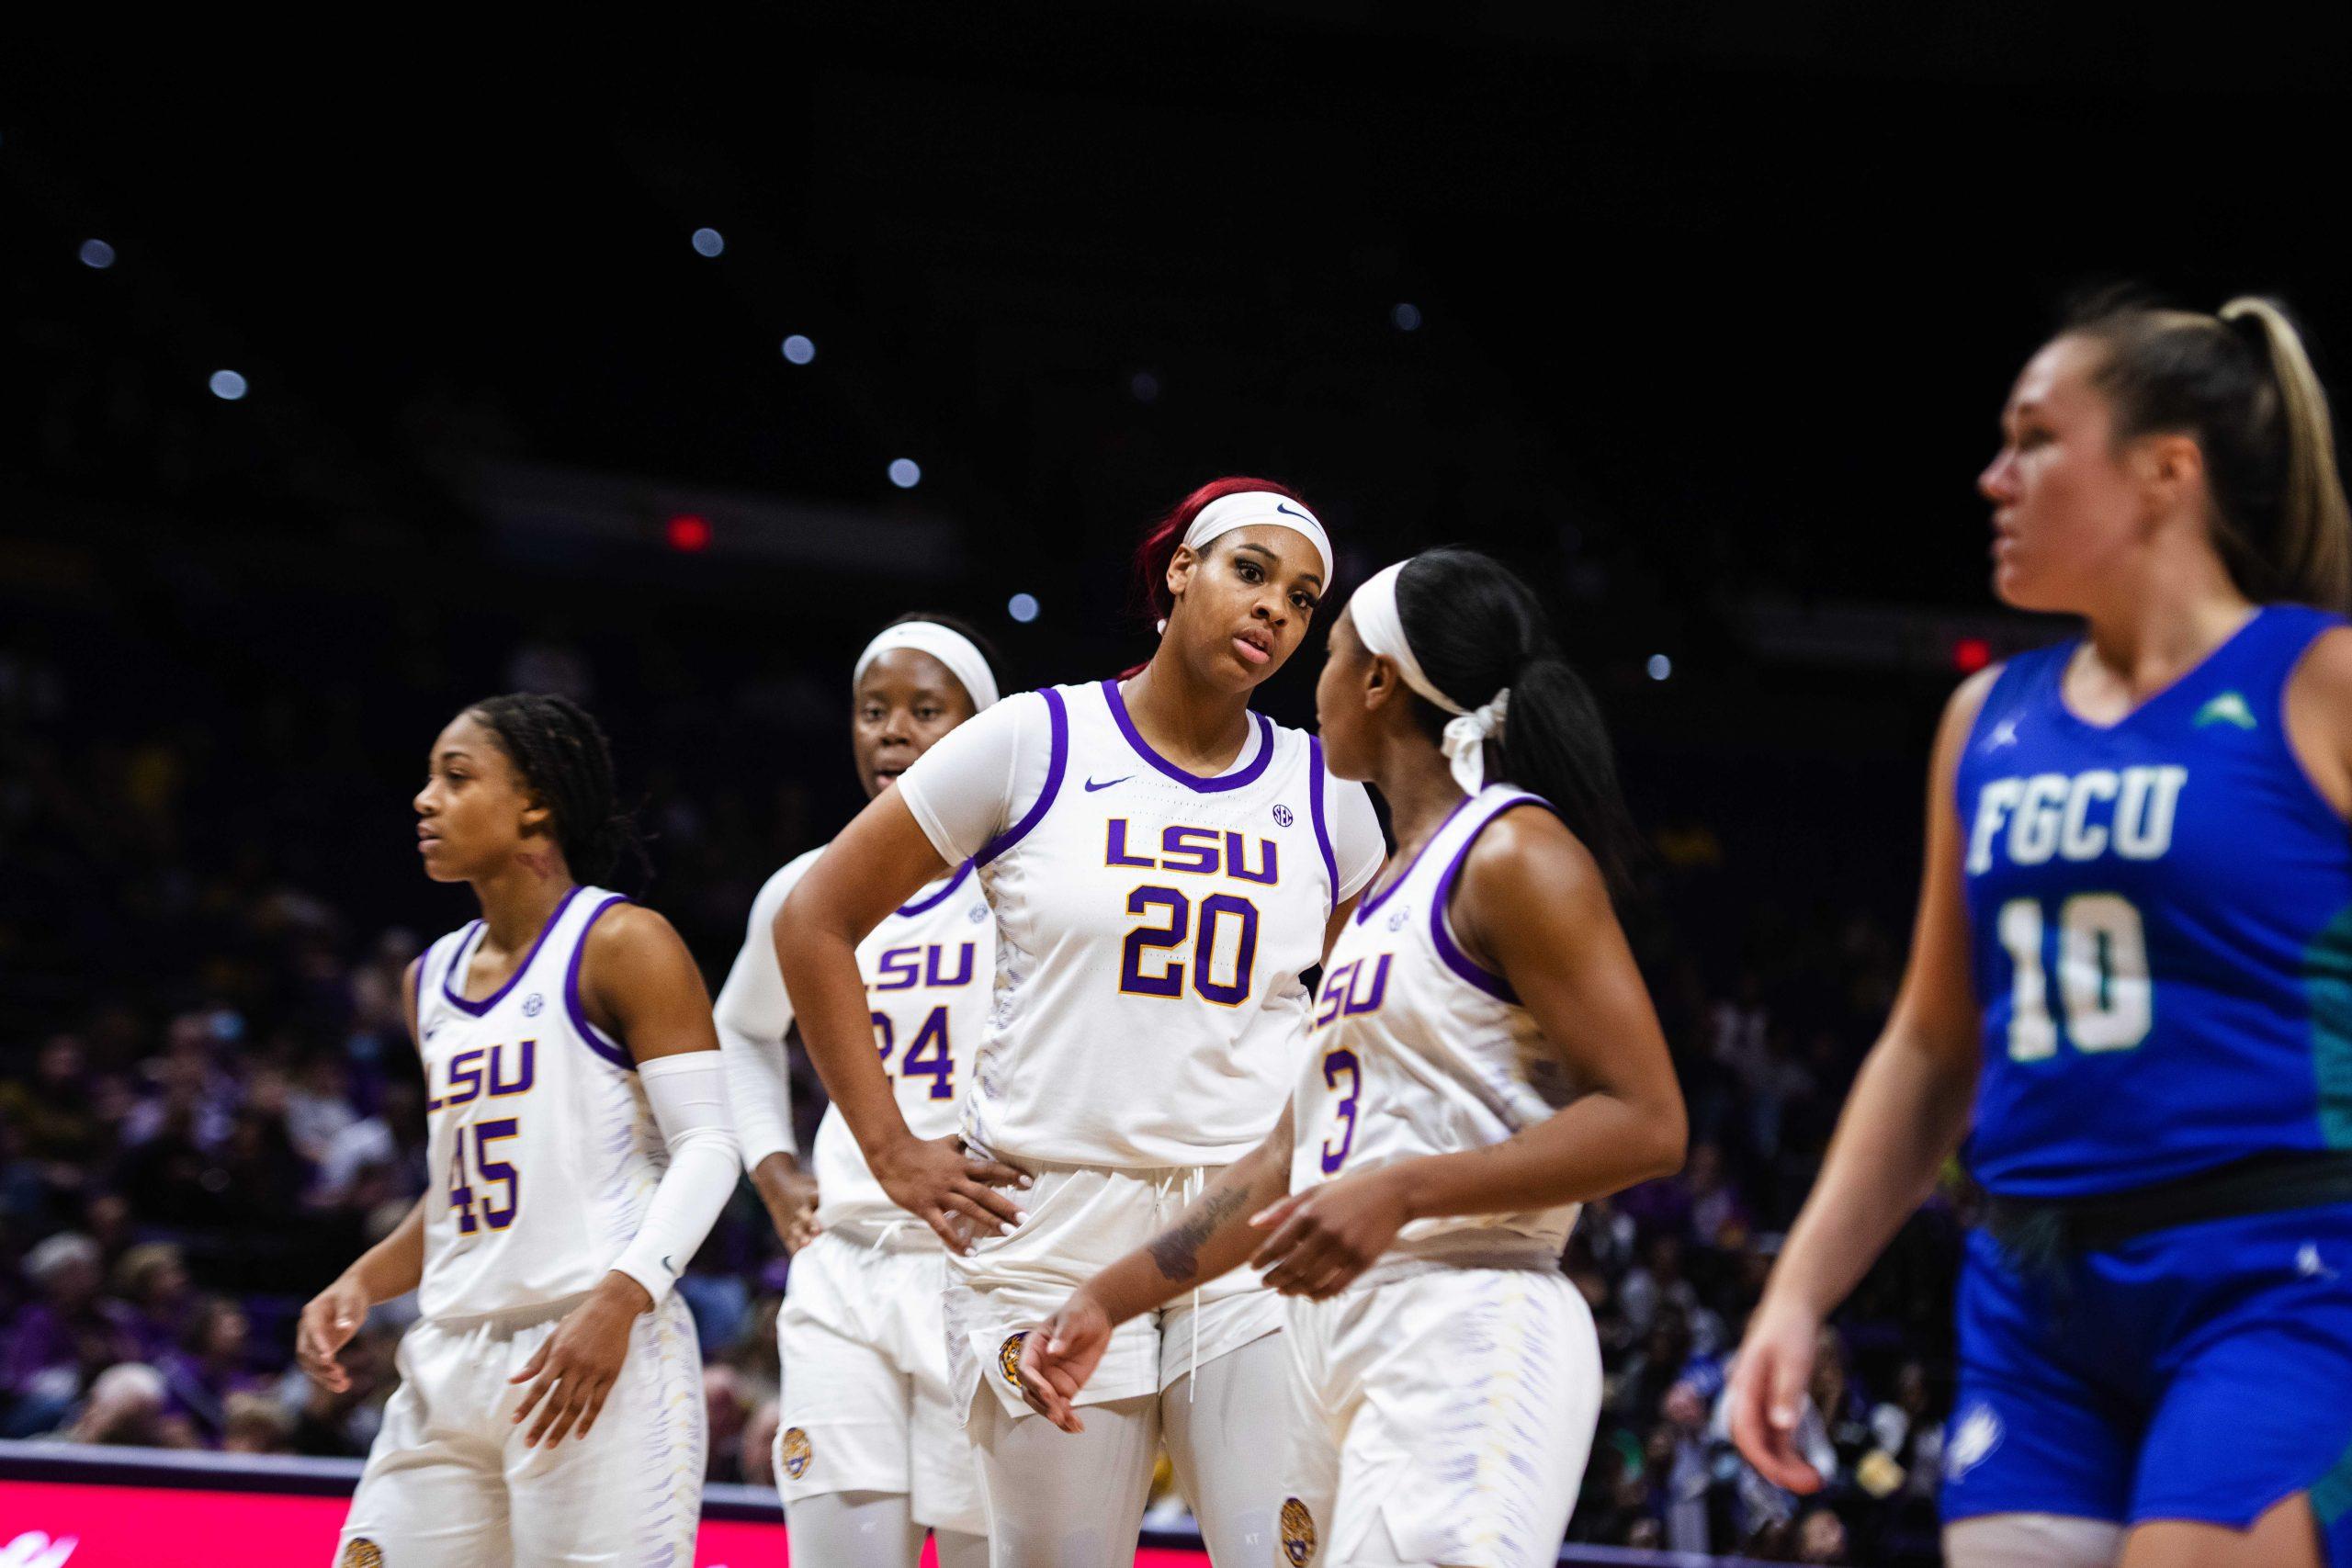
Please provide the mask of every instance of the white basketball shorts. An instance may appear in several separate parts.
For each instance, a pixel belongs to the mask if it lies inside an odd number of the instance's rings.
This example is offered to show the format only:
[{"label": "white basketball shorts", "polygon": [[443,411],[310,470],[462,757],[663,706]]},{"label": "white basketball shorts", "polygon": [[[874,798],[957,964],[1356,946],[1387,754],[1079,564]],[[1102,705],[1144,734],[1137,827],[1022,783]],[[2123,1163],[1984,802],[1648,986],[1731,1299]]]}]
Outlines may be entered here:
[{"label": "white basketball shorts", "polygon": [[1294,1401],[1276,1545],[1289,1565],[1441,1562],[1472,1568],[1532,1568],[1555,1562],[1584,1473],[1601,1399],[1601,1367],[1596,1332],[1585,1300],[1555,1268],[1478,1269],[1384,1265],[1328,1303],[1284,1299]]},{"label": "white basketball shorts", "polygon": [[[959,1417],[967,1414],[978,1387],[989,1386],[1012,1416],[1031,1415],[1016,1378],[1022,1338],[1093,1273],[1167,1230],[1223,1168],[1114,1168],[1021,1162],[1034,1169],[1034,1186],[1017,1196],[1029,1218],[1011,1232],[978,1242],[971,1256],[947,1258],[946,1321],[951,1389]],[[1282,1328],[1280,1303],[1246,1267],[1118,1327],[1079,1404],[1099,1404],[1160,1393],[1192,1370]]]},{"label": "white basketball shorts", "polygon": [[477,1568],[481,1565],[687,1568],[693,1562],[705,1469],[706,1416],[699,1349],[687,1305],[673,1292],[636,1322],[625,1363],[589,1435],[531,1449],[524,1443],[531,1424],[511,1420],[529,1385],[511,1382],[580,1299],[475,1318],[419,1322],[404,1337],[395,1363],[401,1376],[361,1477],[338,1547],[337,1564],[380,1563],[396,1568]]},{"label": "white basketball shorts", "polygon": [[786,1504],[826,1492],[870,1492],[908,1495],[914,1521],[933,1529],[985,1536],[987,1528],[975,1463],[957,1407],[950,1404],[943,1303],[945,1250],[926,1228],[912,1223],[878,1246],[824,1233],[794,1257],[777,1327],[784,1378],[775,1469],[778,1490]]}]

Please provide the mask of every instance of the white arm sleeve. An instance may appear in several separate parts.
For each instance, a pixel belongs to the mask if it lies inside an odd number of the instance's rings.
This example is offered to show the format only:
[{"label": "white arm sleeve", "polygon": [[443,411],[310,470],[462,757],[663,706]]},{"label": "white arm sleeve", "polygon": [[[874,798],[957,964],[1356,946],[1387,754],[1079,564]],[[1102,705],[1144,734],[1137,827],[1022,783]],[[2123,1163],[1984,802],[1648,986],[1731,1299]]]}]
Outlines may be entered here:
[{"label": "white arm sleeve", "polygon": [[822,852],[805,852],[772,875],[756,896],[748,919],[744,943],[712,1008],[741,1156],[747,1173],[771,1154],[798,1155],[792,1122],[790,1076],[784,1041],[795,1016],[779,968],[773,926],[786,897]]},{"label": "white arm sleeve", "polygon": [[1338,902],[1342,904],[1363,890],[1377,874],[1387,853],[1376,812],[1363,783],[1332,778],[1329,803],[1334,855],[1340,880]]},{"label": "white arm sleeve", "polygon": [[735,1190],[740,1172],[720,1060],[717,1052],[689,1051],[640,1063],[638,1074],[669,1151],[670,1162],[650,1201],[637,1235],[612,1267],[642,1285],[658,1304],[667,1294]]},{"label": "white arm sleeve", "polygon": [[[941,858],[951,868],[971,858],[1012,821],[1016,786],[1029,772],[1042,776],[1051,722],[1043,695],[1025,692],[1001,702],[949,732],[924,752],[899,780],[895,788]],[[1028,770],[1023,765],[1031,750],[1037,754],[1038,766]],[[1028,793],[1033,797],[1042,782],[1032,784]]]}]

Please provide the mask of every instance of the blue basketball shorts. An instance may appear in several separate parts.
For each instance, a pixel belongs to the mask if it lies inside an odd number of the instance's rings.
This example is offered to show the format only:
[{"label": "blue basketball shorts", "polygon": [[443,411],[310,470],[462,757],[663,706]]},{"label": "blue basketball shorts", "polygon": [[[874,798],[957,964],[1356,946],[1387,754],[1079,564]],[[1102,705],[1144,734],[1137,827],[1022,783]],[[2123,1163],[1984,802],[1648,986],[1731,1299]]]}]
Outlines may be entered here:
[{"label": "blue basketball shorts", "polygon": [[2308,1490],[2333,1563],[2352,1568],[2352,1205],[2331,1205],[2183,1224],[2137,1237],[2111,1249],[2077,1255],[2044,1271],[2020,1272],[1986,1232],[1971,1234],[1959,1296],[1960,1387],[1944,1450],[1943,1513],[1948,1522],[1992,1513],[2039,1512],[2119,1521],[2189,1520],[2244,1529],[2280,1499]]}]

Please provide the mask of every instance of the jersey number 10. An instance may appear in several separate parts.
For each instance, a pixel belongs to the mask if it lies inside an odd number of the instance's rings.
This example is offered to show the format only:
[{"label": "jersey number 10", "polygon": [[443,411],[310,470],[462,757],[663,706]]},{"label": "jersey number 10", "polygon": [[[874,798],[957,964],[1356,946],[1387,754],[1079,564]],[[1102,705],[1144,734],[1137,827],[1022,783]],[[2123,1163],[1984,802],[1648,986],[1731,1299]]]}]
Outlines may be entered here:
[{"label": "jersey number 10", "polygon": [[[2143,922],[2136,907],[2118,894],[2098,893],[2069,897],[2060,908],[2057,923],[2057,981],[2067,1038],[2078,1052],[2099,1053],[2128,1049],[2141,1044],[2153,1025],[2153,997]],[[2007,1048],[2011,1060],[2025,1062],[2049,1058],[2057,1052],[2058,1031],[2050,1002],[2050,983],[2043,959],[2045,916],[2041,899],[2018,897],[2001,906],[1997,933],[2013,964],[2013,982]]]}]

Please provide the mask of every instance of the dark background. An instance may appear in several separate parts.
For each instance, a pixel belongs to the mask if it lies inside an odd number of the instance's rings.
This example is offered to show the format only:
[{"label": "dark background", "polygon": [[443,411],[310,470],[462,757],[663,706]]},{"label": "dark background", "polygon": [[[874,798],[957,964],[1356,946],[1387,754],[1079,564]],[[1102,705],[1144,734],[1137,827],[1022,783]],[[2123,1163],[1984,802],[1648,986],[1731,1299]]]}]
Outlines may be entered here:
[{"label": "dark background", "polygon": [[[1987,594],[1987,510],[1973,490],[2007,382],[2077,289],[2136,279],[2198,308],[2266,290],[2299,310],[2331,381],[2352,338],[2338,232],[2352,13],[2241,6],[2193,15],[2011,3],[1913,8],[1821,0],[1783,6],[861,7],[854,23],[775,16],[734,37],[635,13],[621,35],[550,22],[527,40],[435,18],[27,46],[0,58],[0,1066],[28,1083],[40,1043],[71,1034],[94,1084],[164,1106],[196,1078],[341,1063],[367,1110],[401,1058],[378,995],[406,947],[471,913],[416,873],[408,801],[436,729],[464,702],[554,671],[601,714],[653,841],[653,902],[721,976],[757,883],[854,809],[842,698],[864,638],[909,607],[966,614],[1007,653],[1012,688],[1110,673],[1148,651],[1127,562],[1140,528],[1206,478],[1254,471],[1297,484],[1332,526],[1347,586],[1411,549],[1464,540],[1505,557],[1540,588],[1605,707],[1652,855],[1629,917],[1684,1071],[1700,1138],[1721,1150],[1752,1231],[1786,1221],[1894,981],[1915,884],[1927,739],[1959,669],[2062,631],[2002,615]],[[1628,1540],[1662,1394],[1710,1358],[1625,1315],[1603,1318],[1617,1394],[1577,1528]],[[1858,1379],[1886,1399],[1911,1360],[1940,1378],[1947,1229],[1876,1274],[1845,1328]],[[358,1200],[308,1196],[292,1250],[217,1244],[179,1215],[203,1283],[247,1292],[261,1341],[356,1244]],[[1688,1192],[1579,1233],[1612,1303],[1663,1234],[1692,1235],[1692,1308],[1731,1336],[1770,1249],[1687,1229]],[[9,1255],[141,1175],[134,1147],[17,1178],[0,1148]],[[1932,1526],[1855,1508],[1846,1518],[1871,1561],[1927,1560]],[[753,1212],[706,1252],[709,1280],[757,1273],[772,1249]],[[1263,705],[1306,719],[1314,644]],[[223,367],[250,386],[235,402],[206,389]]]},{"label": "dark background", "polygon": [[[2208,308],[2231,291],[2278,290],[2307,316],[2323,355],[2346,337],[2332,228],[2346,18],[2278,25],[2246,7],[2168,29],[2145,14],[1994,4],[1944,11],[1811,4],[1749,8],[1170,6],[1031,8],[1013,17],[877,6],[854,29],[488,51],[409,34],[297,65],[211,46],[134,64],[109,51],[14,62],[0,114],[0,309],[5,309],[0,590],[119,704],[167,710],[191,649],[222,660],[239,704],[285,703],[293,728],[341,725],[371,764],[320,816],[337,864],[432,925],[455,912],[405,876],[404,787],[440,716],[497,682],[499,643],[531,626],[595,645],[606,682],[656,685],[665,712],[752,674],[839,673],[871,625],[917,603],[970,612],[1009,649],[1021,684],[1078,677],[1140,656],[1125,560],[1140,523],[1213,473],[1261,470],[1303,486],[1361,571],[1431,541],[1468,540],[1507,555],[1548,592],[1623,734],[1637,802],[1661,814],[1770,797],[1768,820],[1850,822],[1855,803],[1825,797],[1870,763],[1913,779],[1956,632],[1927,621],[1904,656],[1882,635],[1834,669],[1757,636],[1758,609],[1859,603],[1984,611],[1985,511],[1972,491],[2005,386],[2070,288],[2128,276]],[[515,464],[575,474],[635,539],[524,528],[483,498]],[[833,550],[741,558],[727,494],[842,510],[808,529]],[[415,707],[329,717],[401,657],[422,663]],[[84,611],[130,615],[165,668],[75,639]],[[938,522],[952,548],[855,547],[866,519]],[[690,765],[612,716],[627,773]],[[714,721],[690,745],[773,757],[776,736]],[[833,818],[853,803],[845,771],[795,762]],[[661,547],[667,515],[712,524],[701,556]],[[1303,668],[1274,682],[1270,705],[1297,716],[1311,679]],[[1043,599],[1042,619],[1015,627],[1001,608],[1017,589]],[[234,404],[204,389],[223,365],[253,387]],[[1819,745],[1837,763],[1791,779],[1784,758]],[[74,259],[90,235],[120,256],[102,272]],[[807,367],[777,352],[792,331],[819,344]],[[899,455],[922,466],[912,492],[884,477]],[[726,237],[716,260],[688,243],[707,224]]]}]

